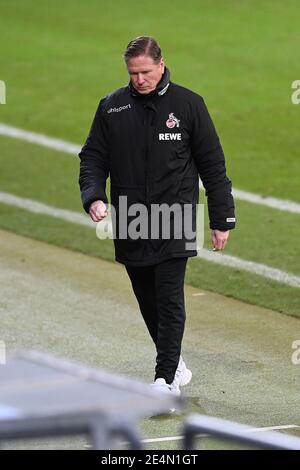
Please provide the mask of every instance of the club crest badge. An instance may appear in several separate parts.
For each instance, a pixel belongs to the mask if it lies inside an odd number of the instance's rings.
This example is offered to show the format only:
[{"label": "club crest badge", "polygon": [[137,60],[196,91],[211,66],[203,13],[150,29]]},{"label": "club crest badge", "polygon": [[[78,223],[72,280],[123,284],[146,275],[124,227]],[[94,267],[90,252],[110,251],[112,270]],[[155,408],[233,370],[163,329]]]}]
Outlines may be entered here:
[{"label": "club crest badge", "polygon": [[174,114],[175,113],[170,113],[169,116],[168,120],[166,122],[166,126],[171,129],[171,128],[178,127],[179,127],[180,120],[175,117]]}]

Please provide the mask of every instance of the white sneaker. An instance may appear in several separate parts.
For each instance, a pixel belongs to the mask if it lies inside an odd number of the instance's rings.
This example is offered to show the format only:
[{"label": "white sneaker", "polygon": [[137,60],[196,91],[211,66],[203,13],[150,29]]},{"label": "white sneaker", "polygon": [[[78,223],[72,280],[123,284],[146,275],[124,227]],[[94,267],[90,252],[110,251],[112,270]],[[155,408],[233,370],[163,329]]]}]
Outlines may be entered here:
[{"label": "white sneaker", "polygon": [[[166,383],[165,379],[161,378],[157,378],[154,383],[149,386],[156,392],[161,393],[166,393],[170,395],[175,395],[180,395],[180,391],[179,389],[179,394],[176,391],[172,386]],[[175,408],[171,408],[170,407],[169,412],[172,413],[175,411]]]},{"label": "white sneaker", "polygon": [[172,385],[167,384],[164,378],[157,378],[153,384],[151,384],[151,388],[156,391],[170,394],[175,395],[180,395],[180,390],[177,391]]},{"label": "white sneaker", "polygon": [[175,373],[174,379],[171,385],[171,389],[175,394],[180,395],[180,386],[184,386],[188,384],[191,380],[192,376],[192,372],[187,367],[181,355],[180,357],[177,369]]}]

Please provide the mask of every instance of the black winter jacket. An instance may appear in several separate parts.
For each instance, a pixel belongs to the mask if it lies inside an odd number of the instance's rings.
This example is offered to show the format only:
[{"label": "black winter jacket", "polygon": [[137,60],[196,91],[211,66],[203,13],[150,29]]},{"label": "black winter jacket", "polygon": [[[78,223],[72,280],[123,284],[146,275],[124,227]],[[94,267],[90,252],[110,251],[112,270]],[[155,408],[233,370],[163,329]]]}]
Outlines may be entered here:
[{"label": "black winter jacket", "polygon": [[[169,71],[165,68],[165,73],[155,90],[147,95],[140,95],[130,84],[117,90],[100,101],[87,140],[80,153],[80,174],[79,181],[84,210],[88,213],[91,203],[97,200],[108,202],[106,194],[106,180],[110,175],[111,191],[111,204],[116,208],[117,216],[114,225],[114,239],[116,260],[124,264],[143,266],[155,264],[172,257],[197,256],[196,246],[187,248],[184,235],[179,239],[173,236],[166,240],[159,231],[159,238],[121,239],[118,235],[119,196],[127,196],[127,205],[142,203],[148,208],[154,204],[187,204],[192,205],[193,229],[196,223],[196,207],[199,197],[199,175],[203,183],[208,201],[210,228],[226,231],[235,227],[234,201],[231,192],[231,183],[226,174],[224,155],[214,126],[202,97],[191,91],[171,82]],[[132,221],[133,217],[128,217],[128,224]]]}]

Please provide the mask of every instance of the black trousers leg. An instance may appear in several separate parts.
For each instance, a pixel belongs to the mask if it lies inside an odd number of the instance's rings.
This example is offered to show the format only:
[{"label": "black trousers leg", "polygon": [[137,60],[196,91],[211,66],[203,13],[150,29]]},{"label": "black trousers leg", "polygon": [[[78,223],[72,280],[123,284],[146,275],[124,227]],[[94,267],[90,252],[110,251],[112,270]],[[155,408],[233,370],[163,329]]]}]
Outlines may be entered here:
[{"label": "black trousers leg", "polygon": [[157,348],[157,362],[155,372],[155,378],[161,377],[165,379],[168,384],[172,383],[178,364],[180,356],[182,339],[184,331],[185,322],[184,281],[187,258],[173,258],[156,265],[155,278],[158,315],[158,328],[156,348]]},{"label": "black trousers leg", "polygon": [[158,321],[158,317],[156,301],[155,282],[155,266],[135,267],[126,265],[125,267],[130,278],[133,290],[137,300],[144,320],[151,336],[156,346],[157,339]]},{"label": "black trousers leg", "polygon": [[156,265],[144,267],[135,267],[126,265],[126,269],[131,281],[134,292],[139,304],[141,312],[150,334],[156,346],[157,354],[157,363],[155,373],[155,378],[161,377],[165,379],[167,383],[172,383],[178,363],[180,355],[182,338],[184,333],[185,317],[184,288],[184,281],[187,258],[172,258]]}]

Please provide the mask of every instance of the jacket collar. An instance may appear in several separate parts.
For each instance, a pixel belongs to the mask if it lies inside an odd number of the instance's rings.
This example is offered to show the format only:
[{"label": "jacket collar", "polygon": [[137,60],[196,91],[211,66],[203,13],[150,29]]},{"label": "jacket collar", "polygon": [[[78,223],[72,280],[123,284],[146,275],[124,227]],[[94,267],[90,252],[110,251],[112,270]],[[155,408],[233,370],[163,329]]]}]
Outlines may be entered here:
[{"label": "jacket collar", "polygon": [[131,94],[131,95],[138,98],[142,98],[145,100],[158,96],[163,96],[166,92],[167,91],[170,84],[170,73],[166,66],[164,72],[160,81],[157,85],[155,89],[148,94],[144,95],[145,94],[140,94],[133,86],[131,82],[130,81],[128,86]]}]

